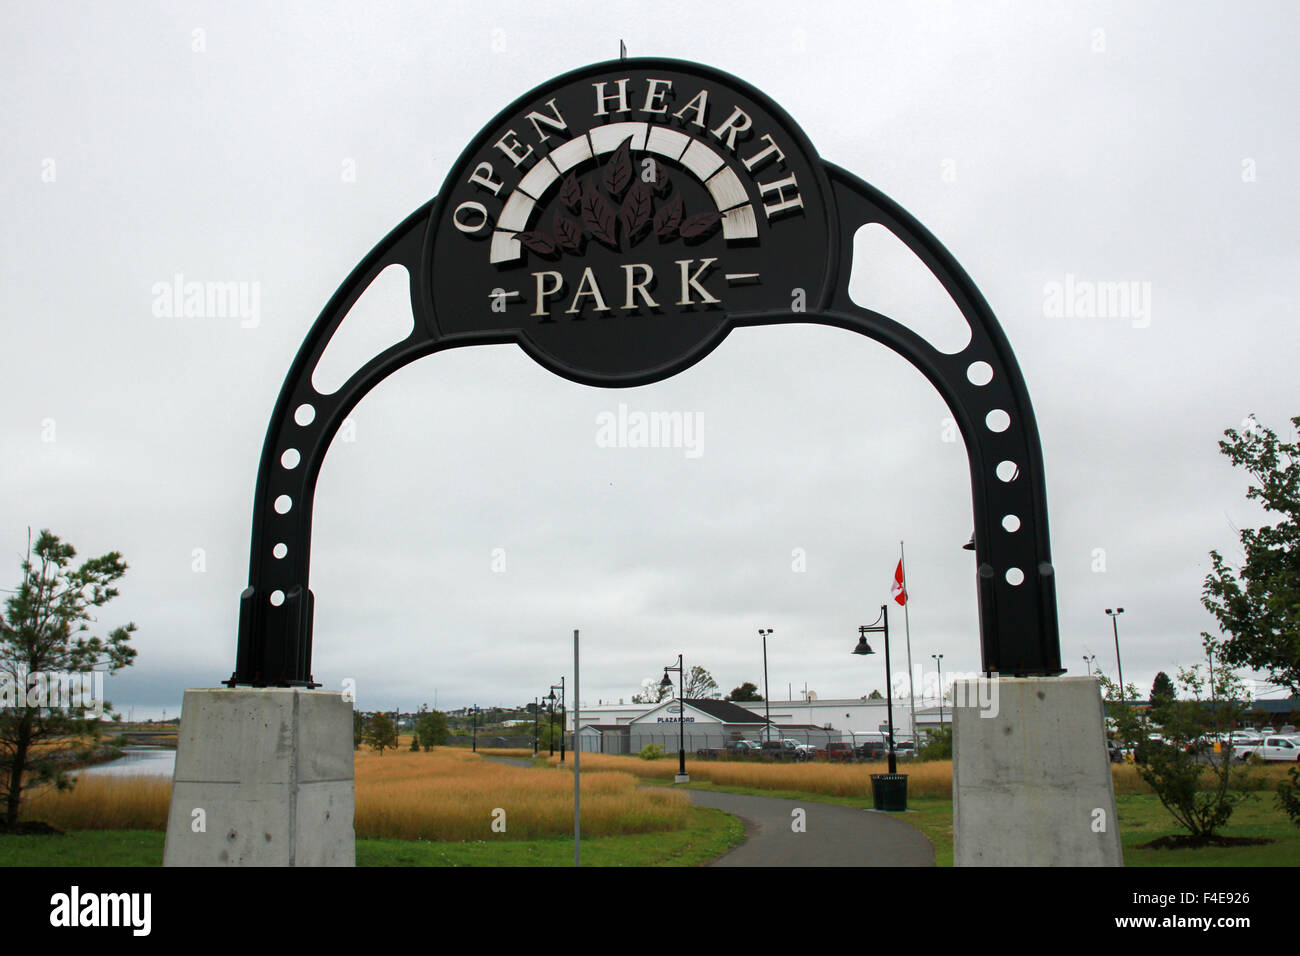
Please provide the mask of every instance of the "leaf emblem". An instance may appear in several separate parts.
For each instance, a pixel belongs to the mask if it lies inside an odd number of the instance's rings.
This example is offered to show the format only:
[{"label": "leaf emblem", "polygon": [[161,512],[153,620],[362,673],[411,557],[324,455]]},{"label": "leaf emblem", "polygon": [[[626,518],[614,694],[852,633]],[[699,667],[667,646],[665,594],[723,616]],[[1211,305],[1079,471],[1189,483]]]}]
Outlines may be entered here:
[{"label": "leaf emblem", "polygon": [[620,198],[631,182],[633,177],[633,166],[630,153],[632,136],[629,136],[615,151],[605,170],[604,183],[605,188],[615,199]]},{"label": "leaf emblem", "polygon": [[684,239],[703,238],[715,230],[722,219],[721,214],[715,211],[694,214],[686,219],[680,224],[680,234]]},{"label": "leaf emblem", "polygon": [[583,192],[581,203],[581,214],[582,222],[588,234],[612,249],[618,250],[617,227],[617,215],[612,205],[588,183]]},{"label": "leaf emblem", "polygon": [[571,172],[566,178],[562,184],[560,192],[560,197],[563,203],[573,212],[578,212],[582,196],[582,190],[577,181],[575,174]]},{"label": "leaf emblem", "polygon": [[661,160],[654,159],[652,172],[653,192],[657,195],[662,196],[666,194],[671,185],[668,173],[668,169]]},{"label": "leaf emblem", "polygon": [[641,240],[651,223],[652,211],[650,188],[645,182],[637,181],[628,192],[620,211],[620,219],[624,234],[633,246]]},{"label": "leaf emblem", "polygon": [[557,244],[548,234],[538,231],[516,233],[516,238],[530,251],[547,258],[558,256],[559,250]]},{"label": "leaf emblem", "polygon": [[653,225],[656,236],[663,240],[670,240],[677,232],[683,216],[684,209],[680,192],[670,201],[661,207],[654,217]]},{"label": "leaf emblem", "polygon": [[553,222],[553,229],[557,243],[562,249],[574,253],[580,253],[585,242],[582,226],[574,219],[557,210]]}]

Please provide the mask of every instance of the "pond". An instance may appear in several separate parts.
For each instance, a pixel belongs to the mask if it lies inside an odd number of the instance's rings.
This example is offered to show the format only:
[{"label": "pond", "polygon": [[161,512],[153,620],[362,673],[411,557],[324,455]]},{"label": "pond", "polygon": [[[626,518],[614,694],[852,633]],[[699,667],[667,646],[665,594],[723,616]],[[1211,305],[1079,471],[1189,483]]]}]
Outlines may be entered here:
[{"label": "pond", "polygon": [[172,748],[138,745],[124,747],[123,757],[77,771],[81,775],[153,775],[171,777],[174,771],[176,750]]}]

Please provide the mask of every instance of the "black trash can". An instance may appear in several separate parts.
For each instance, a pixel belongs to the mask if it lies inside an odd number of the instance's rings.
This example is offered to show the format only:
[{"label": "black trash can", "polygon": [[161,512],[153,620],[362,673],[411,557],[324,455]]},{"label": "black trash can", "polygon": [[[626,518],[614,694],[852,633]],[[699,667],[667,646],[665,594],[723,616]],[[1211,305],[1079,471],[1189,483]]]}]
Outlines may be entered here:
[{"label": "black trash can", "polygon": [[874,807],[876,811],[896,812],[903,812],[907,810],[907,774],[871,774]]}]

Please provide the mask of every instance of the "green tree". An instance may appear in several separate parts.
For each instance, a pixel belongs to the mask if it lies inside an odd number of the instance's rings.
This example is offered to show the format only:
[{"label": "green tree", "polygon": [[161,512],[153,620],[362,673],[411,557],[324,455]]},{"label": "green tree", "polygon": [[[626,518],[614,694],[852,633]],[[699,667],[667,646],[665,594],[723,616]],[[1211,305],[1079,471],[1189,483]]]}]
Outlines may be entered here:
[{"label": "green tree", "polygon": [[367,728],[367,721],[365,716],[362,712],[353,709],[353,728],[354,750],[359,749],[366,738]]},{"label": "green tree", "polygon": [[392,719],[387,713],[377,712],[370,717],[367,726],[366,739],[370,746],[382,756],[384,749],[395,749],[398,745],[398,734]]},{"label": "green tree", "polygon": [[675,687],[665,686],[652,678],[648,678],[642,681],[643,692],[632,694],[631,703],[638,704],[657,703],[672,697],[675,691]]},{"label": "green tree", "polygon": [[1155,677],[1150,693],[1149,700],[1153,707],[1162,705],[1174,699],[1176,695],[1174,683],[1165,672],[1161,671]]},{"label": "green tree", "polygon": [[413,752],[420,752],[420,739],[418,734],[413,734],[410,749]]},{"label": "green tree", "polygon": [[[1250,782],[1245,768],[1231,764],[1232,747],[1224,743],[1219,754],[1213,752],[1212,741],[1230,732],[1244,708],[1248,692],[1231,668],[1218,664],[1212,668],[1201,664],[1178,671],[1177,684],[1184,698],[1155,701],[1147,711],[1124,701],[1107,706],[1116,725],[1116,736],[1134,751],[1136,770],[1178,824],[1187,830],[1189,843],[1205,843],[1212,839],[1216,831],[1227,823],[1236,805],[1248,796]],[[1218,649],[1212,640],[1206,640],[1206,650],[1211,659],[1218,659]],[[1159,725],[1159,740],[1151,737]]]},{"label": "green tree", "polygon": [[550,750],[553,745],[558,752],[562,731],[560,715],[557,711],[553,724],[549,719],[547,715],[543,714],[538,733],[539,750]]},{"label": "green tree", "polygon": [[435,746],[443,746],[447,744],[449,739],[449,729],[446,715],[440,711],[429,711],[423,705],[416,719],[416,732],[425,751],[429,750]]},{"label": "green tree", "polygon": [[709,672],[703,666],[695,665],[688,670],[684,683],[683,693],[686,699],[704,699],[714,696],[718,690],[718,685]]},{"label": "green tree", "polygon": [[[1210,551],[1212,569],[1205,579],[1201,602],[1216,618],[1224,638],[1220,645],[1224,664],[1267,672],[1270,681],[1286,686],[1293,694],[1300,693],[1300,442],[1282,442],[1272,430],[1258,425],[1252,417],[1244,435],[1228,428],[1218,448],[1237,467],[1244,468],[1253,479],[1246,497],[1259,503],[1267,513],[1281,516],[1275,524],[1241,531],[1240,542],[1245,562],[1233,569],[1217,551]],[[1300,435],[1300,416],[1291,419],[1292,428]]]},{"label": "green tree", "polygon": [[755,684],[747,681],[732,690],[725,699],[736,702],[749,702],[762,701],[763,697],[757,693],[757,688]]},{"label": "green tree", "polygon": [[60,738],[96,736],[107,702],[84,693],[91,671],[112,673],[131,664],[137,653],[129,644],[133,622],[116,628],[103,637],[87,635],[96,619],[93,612],[119,595],[115,584],[129,569],[119,552],[110,552],[74,567],[75,549],[47,530],[42,530],[21,565],[22,577],[18,588],[5,600],[5,613],[0,616],[0,795],[4,800],[3,827],[11,829],[17,825],[23,794],[42,786],[71,787],[64,754],[54,747],[37,747],[43,742]]}]

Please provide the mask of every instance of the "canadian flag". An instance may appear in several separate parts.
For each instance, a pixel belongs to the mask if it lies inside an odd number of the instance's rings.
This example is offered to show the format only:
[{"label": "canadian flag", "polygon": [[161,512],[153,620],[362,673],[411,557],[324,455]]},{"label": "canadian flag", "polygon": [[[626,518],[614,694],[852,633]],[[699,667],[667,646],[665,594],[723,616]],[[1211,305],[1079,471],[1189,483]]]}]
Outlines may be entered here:
[{"label": "canadian flag", "polygon": [[905,588],[904,576],[902,560],[900,559],[895,572],[894,581],[891,586],[891,596],[896,603],[900,605],[905,605],[907,601],[907,594]]}]

